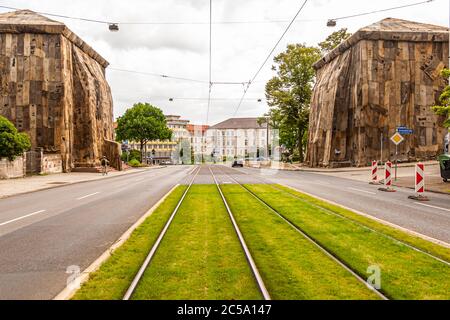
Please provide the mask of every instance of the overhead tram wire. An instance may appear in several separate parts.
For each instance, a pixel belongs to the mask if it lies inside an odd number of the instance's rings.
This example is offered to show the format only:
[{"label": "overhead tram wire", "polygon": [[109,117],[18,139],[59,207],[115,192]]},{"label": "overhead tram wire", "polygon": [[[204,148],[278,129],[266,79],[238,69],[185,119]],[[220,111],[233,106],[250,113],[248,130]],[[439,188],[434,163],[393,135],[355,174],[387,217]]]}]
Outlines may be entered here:
[{"label": "overhead tram wire", "polygon": [[396,10],[410,7],[417,6],[433,2],[436,0],[426,0],[428,1],[423,1],[409,4],[400,6],[377,10],[357,14],[345,16],[332,19],[331,20],[337,21],[347,19],[359,17],[373,14]]},{"label": "overhead tram wire", "polygon": [[306,5],[308,1],[309,0],[305,0],[287,27],[266,58],[263,63],[248,84],[244,91],[242,98],[237,107],[233,116],[235,118],[238,113],[240,108],[246,96],[249,89],[250,89],[251,85],[256,79],[270,58],[276,49],[295,21]]},{"label": "overhead tram wire", "polygon": [[[296,20],[296,19],[306,4],[308,0],[306,0],[301,7],[279,40],[266,59],[251,81],[249,81],[247,86],[244,91],[241,102],[239,104],[234,114],[235,118],[239,111],[241,107],[245,97],[250,87],[255,81],[262,69],[270,58],[273,53],[292,25]],[[346,16],[336,18],[328,20],[335,21],[359,17],[377,13],[390,11],[421,5],[433,2],[436,0],[428,0],[400,6],[383,9],[367,12]]]},{"label": "overhead tram wire", "polygon": [[[173,76],[164,74],[149,72],[140,71],[124,69],[120,68],[109,67],[108,70],[119,72],[129,73],[134,74],[161,78],[192,82],[203,84],[205,84],[209,83],[209,81],[190,78],[184,77]],[[214,85],[245,85],[249,82],[242,82],[220,81],[213,81],[215,82],[210,82]]]},{"label": "overhead tram wire", "polygon": [[[210,24],[210,22],[196,21],[180,21],[176,22],[166,21],[139,21],[135,22],[127,21],[119,22],[121,21],[111,21],[79,17],[65,15],[40,11],[35,11],[36,13],[52,17],[82,21],[109,25],[113,24],[126,25],[205,25]],[[419,2],[406,5],[383,9],[362,13],[341,17],[333,19],[336,20],[340,20],[358,17],[382,12],[391,11],[404,8],[416,6],[436,1],[434,0],[428,0],[426,1]],[[261,20],[223,21],[218,21],[211,23],[214,25],[253,24],[275,24],[286,23],[290,20],[281,20]],[[296,22],[314,22],[325,21],[327,19],[317,18],[315,19],[306,19],[296,20]],[[24,10],[20,8],[0,5],[0,9],[15,10]]]},{"label": "overhead tram wire", "polygon": [[211,104],[212,86],[213,88],[212,77],[212,0],[210,0],[210,10],[209,15],[210,13],[209,34],[209,86],[208,103],[207,110],[206,125],[209,125],[209,119]]},{"label": "overhead tram wire", "polygon": [[161,78],[177,80],[184,81],[194,82],[204,84],[209,82],[207,81],[201,80],[183,77],[172,76],[163,74],[153,73],[149,72],[145,72],[115,68],[108,68],[108,69],[113,71],[129,73],[141,75],[156,77],[160,77]]}]

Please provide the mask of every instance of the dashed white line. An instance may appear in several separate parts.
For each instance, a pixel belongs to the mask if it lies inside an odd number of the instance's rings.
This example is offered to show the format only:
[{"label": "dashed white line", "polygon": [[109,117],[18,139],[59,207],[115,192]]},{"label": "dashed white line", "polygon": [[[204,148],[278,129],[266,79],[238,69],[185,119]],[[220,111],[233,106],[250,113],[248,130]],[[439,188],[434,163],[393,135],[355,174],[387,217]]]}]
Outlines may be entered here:
[{"label": "dashed white line", "polygon": [[1,223],[0,222],[0,226],[4,226],[12,223],[15,222],[25,219],[32,216],[40,214],[44,212],[46,212],[46,210],[40,210],[24,216],[11,220]]},{"label": "dashed white line", "polygon": [[77,200],[81,200],[94,196],[98,194],[100,194],[100,192],[95,192],[97,193],[93,193],[76,199]]},{"label": "dashed white line", "polygon": [[377,195],[377,193],[371,192],[364,190],[353,188],[347,188],[350,190],[364,193],[373,195]]},{"label": "dashed white line", "polygon": [[427,207],[436,209],[445,211],[450,212],[450,209],[448,209],[440,207],[435,206],[422,203],[417,202],[416,204],[419,205]]}]

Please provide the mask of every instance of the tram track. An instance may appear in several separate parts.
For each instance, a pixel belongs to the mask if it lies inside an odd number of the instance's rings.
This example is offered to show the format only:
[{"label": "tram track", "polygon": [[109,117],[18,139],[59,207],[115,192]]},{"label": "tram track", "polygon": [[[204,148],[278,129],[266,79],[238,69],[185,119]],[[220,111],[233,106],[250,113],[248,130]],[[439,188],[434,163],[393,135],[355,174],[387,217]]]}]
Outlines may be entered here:
[{"label": "tram track", "polygon": [[245,190],[254,198],[265,207],[280,218],[299,234],[306,239],[336,263],[347,271],[360,282],[366,286],[375,293],[383,300],[389,300],[389,298],[379,290],[372,286],[348,265],[337,257],[330,251],[325,247],[311,237],[305,232],[280,213],[274,208],[268,204],[259,197],[245,186],[229,174],[222,170],[222,168],[220,168],[221,174],[225,175],[235,183]]},{"label": "tram track", "polygon": [[[189,183],[189,184],[184,193],[159,236],[139,270],[125,294],[122,300],[130,300],[137,289],[146,271],[149,267],[160,245],[172,224],[172,223],[194,184],[199,174],[201,175],[202,167],[198,167],[190,172],[193,176]],[[244,238],[223,193],[219,183],[216,178],[212,170],[209,167],[209,172],[211,175],[217,188],[223,203],[229,216],[230,220],[238,239],[259,290],[264,300],[269,301],[271,298],[257,267],[255,262],[248,248]]]},{"label": "tram track", "polygon": [[173,212],[160,234],[148,255],[132,282],[130,286],[124,295],[123,300],[129,300],[132,296],[140,282],[146,270],[150,264],[160,245],[163,239],[171,225],[182,204],[193,184],[201,169],[200,167],[192,171],[193,177],[190,182],[184,193]]},{"label": "tram track", "polygon": [[[404,246],[421,253],[435,260],[450,266],[450,262],[434,255],[421,249],[414,246],[403,241],[388,235],[375,229],[369,227],[357,221],[335,212],[315,204],[300,197],[294,194],[282,189],[278,187],[268,180],[254,175],[251,176],[257,179],[263,183],[278,191],[283,193],[288,196],[305,202],[314,207],[321,210],[326,213],[343,219],[369,231],[373,232]],[[231,170],[244,174],[248,175],[248,173],[232,168]],[[236,181],[230,174],[227,174],[230,178]]]}]

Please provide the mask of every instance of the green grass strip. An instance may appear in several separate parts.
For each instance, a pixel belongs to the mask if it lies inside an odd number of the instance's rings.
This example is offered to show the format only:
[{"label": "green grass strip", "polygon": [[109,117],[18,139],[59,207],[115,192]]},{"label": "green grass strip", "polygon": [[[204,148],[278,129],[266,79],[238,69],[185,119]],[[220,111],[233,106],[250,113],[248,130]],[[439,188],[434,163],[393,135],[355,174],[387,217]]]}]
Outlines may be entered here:
[{"label": "green grass strip", "polygon": [[132,298],[138,300],[253,300],[262,298],[229,217],[216,186],[212,185],[194,185],[190,190],[153,260],[144,275],[135,293]]},{"label": "green grass strip", "polygon": [[142,225],[137,228],[123,246],[116,250],[108,260],[102,265],[98,271],[90,275],[90,280],[83,285],[73,298],[75,300],[121,300],[159,235],[179,201],[186,188],[185,186],[180,186],[172,192],[169,196]]},{"label": "green grass strip", "polygon": [[350,219],[367,227],[403,242],[444,260],[450,263],[450,249],[440,245],[410,234],[390,226],[386,225],[368,217],[363,216],[354,212],[318,199],[294,190],[290,188],[278,185],[274,186],[275,187],[298,197],[308,203],[318,206],[349,219]]},{"label": "green grass strip", "polygon": [[272,298],[278,300],[343,300],[358,299],[362,300],[379,299],[377,295],[342,267],[321,251],[279,217],[274,214],[240,186],[232,185],[224,185],[222,188],[246,241],[263,279]]},{"label": "green grass strip", "polygon": [[346,219],[339,217],[299,199],[294,198],[284,192],[267,185],[248,185],[247,187],[265,202],[322,245],[362,276],[366,275],[369,266],[380,266],[382,274],[382,291],[391,299],[425,300],[434,299],[445,300],[450,299],[450,267],[445,264],[382,235],[362,227]]}]

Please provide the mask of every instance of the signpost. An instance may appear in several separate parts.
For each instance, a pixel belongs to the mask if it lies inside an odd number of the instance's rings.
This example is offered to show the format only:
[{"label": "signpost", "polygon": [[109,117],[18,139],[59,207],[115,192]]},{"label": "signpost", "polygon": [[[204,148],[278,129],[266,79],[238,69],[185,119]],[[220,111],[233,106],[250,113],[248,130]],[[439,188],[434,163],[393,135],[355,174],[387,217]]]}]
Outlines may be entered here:
[{"label": "signpost", "polygon": [[395,144],[396,148],[396,152],[395,167],[395,181],[397,181],[398,163],[398,146],[406,139],[398,132],[391,137],[391,141]]}]

